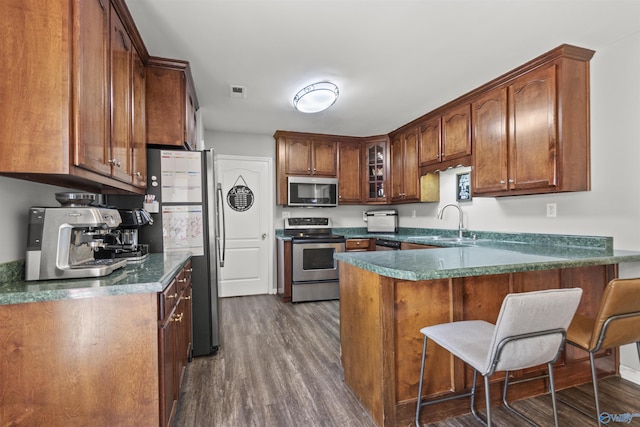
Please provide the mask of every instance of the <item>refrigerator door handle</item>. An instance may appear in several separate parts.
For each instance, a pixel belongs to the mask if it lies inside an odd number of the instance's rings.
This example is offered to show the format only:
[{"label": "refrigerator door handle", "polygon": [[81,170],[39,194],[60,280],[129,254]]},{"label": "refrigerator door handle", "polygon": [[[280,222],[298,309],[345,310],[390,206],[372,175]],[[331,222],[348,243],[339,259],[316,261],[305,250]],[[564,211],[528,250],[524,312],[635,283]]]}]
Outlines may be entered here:
[{"label": "refrigerator door handle", "polygon": [[[221,183],[217,183],[217,205],[218,224],[220,229],[216,236],[218,253],[219,265],[220,267],[224,267],[225,256],[226,250],[226,229],[224,208],[222,188]],[[222,240],[222,249],[221,244],[220,240]],[[221,218],[221,224],[219,223]]]}]

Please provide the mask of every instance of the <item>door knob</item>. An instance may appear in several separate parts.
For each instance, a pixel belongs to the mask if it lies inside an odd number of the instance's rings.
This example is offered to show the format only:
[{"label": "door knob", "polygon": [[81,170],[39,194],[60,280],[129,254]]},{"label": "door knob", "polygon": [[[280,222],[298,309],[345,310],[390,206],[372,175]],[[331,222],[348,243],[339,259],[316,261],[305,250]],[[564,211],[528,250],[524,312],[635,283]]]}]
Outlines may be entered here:
[{"label": "door knob", "polygon": [[266,233],[262,233],[262,236],[261,236],[263,240],[266,239],[267,235]]}]

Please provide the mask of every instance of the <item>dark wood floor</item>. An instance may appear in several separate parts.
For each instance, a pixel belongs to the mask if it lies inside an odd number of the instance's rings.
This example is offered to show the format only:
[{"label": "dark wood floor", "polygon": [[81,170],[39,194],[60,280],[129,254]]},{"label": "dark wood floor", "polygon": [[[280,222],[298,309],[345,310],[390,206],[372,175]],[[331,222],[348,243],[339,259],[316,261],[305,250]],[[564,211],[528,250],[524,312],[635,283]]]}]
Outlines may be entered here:
[{"label": "dark wood floor", "polygon": [[[221,299],[221,348],[215,355],[195,358],[188,367],[185,383],[179,405],[174,427],[299,426],[376,426],[343,381],[339,355],[339,301],[331,301],[295,304],[283,303],[274,295]],[[601,409],[612,414],[638,414],[628,423],[612,422],[608,425],[640,425],[640,386],[616,377],[611,377],[600,381]],[[515,402],[513,406],[535,419],[542,426],[553,425],[550,399],[547,395]],[[571,408],[559,403],[559,422],[565,426],[584,426],[597,424]],[[559,392],[563,398],[578,402],[587,409],[593,400],[591,385],[588,384]],[[500,406],[492,410],[495,426],[518,426],[524,423]],[[429,425],[437,427],[478,426],[471,414]]]}]

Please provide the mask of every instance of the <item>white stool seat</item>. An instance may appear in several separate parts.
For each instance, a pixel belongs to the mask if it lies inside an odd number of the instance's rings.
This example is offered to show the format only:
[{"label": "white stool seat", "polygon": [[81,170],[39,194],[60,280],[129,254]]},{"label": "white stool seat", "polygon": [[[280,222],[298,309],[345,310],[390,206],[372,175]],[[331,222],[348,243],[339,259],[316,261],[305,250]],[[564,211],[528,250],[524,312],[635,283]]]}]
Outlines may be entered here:
[{"label": "white stool seat", "polygon": [[[558,426],[552,363],[557,359],[565,340],[566,331],[577,309],[582,293],[581,288],[570,288],[509,294],[505,297],[495,325],[482,320],[471,320],[454,322],[424,327],[420,331],[424,336],[421,371],[416,410],[416,425],[419,426],[420,407],[460,397],[471,396],[471,411],[480,421],[485,422],[477,413],[474,406],[477,372],[484,376],[486,404],[486,424],[491,425],[489,385],[489,377],[498,371],[506,371],[503,395],[503,402],[507,408],[532,424],[533,422],[509,406],[506,399],[509,376],[508,371],[523,369],[547,363],[548,367],[555,425]],[[423,400],[422,394],[425,360],[428,338],[433,341],[473,368],[474,374],[471,392],[462,395],[432,400]]]}]

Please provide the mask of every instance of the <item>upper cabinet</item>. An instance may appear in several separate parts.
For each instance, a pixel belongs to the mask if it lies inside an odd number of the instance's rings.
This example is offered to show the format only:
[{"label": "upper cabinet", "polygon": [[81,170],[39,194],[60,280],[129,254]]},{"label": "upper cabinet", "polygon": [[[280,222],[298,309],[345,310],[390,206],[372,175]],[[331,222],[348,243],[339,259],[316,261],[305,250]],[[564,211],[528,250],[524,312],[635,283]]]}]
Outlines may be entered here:
[{"label": "upper cabinet", "polygon": [[[277,168],[278,204],[286,204],[286,175],[313,175],[336,176],[335,149],[339,146],[338,165],[340,203],[382,204],[420,202],[420,176],[458,166],[472,166],[472,191],[475,197],[520,195],[590,190],[589,93],[589,62],[595,51],[568,45],[562,45],[391,132],[388,136],[362,137],[333,136],[279,131],[274,135],[277,141]],[[362,155],[361,164],[355,162],[358,141]],[[354,183],[357,168],[361,168],[361,183]],[[358,187],[363,191],[359,200]]]},{"label": "upper cabinet", "polygon": [[418,125],[419,151],[419,163],[425,173],[440,170],[459,165],[467,166],[471,165],[471,155],[472,151],[471,138],[471,114],[469,102],[438,110],[434,113],[428,114]]},{"label": "upper cabinet", "polygon": [[390,199],[388,190],[389,160],[389,140],[387,136],[378,136],[364,139],[362,148],[363,156],[364,174],[362,178],[365,184],[364,197],[363,202],[367,204],[388,204]]},{"label": "upper cabinet", "polygon": [[147,64],[146,85],[146,102],[147,144],[171,147],[180,147],[192,150],[197,149],[197,117],[196,113],[199,107],[196,95],[195,89],[188,62],[177,60],[154,57],[150,57]]},{"label": "upper cabinet", "polygon": [[3,22],[7,29],[0,40],[0,48],[7,58],[21,58],[11,62],[0,82],[4,113],[0,119],[0,174],[95,192],[123,191],[142,194],[145,186],[136,179],[133,163],[132,122],[140,105],[134,102],[132,74],[136,49],[144,57],[147,53],[124,2],[120,0],[55,0],[44,2],[33,0],[9,0],[3,4]]},{"label": "upper cabinet", "polygon": [[338,204],[361,204],[363,197],[363,165],[361,161],[361,155],[362,145],[360,141],[344,140],[338,141]]},{"label": "upper cabinet", "polygon": [[284,139],[285,161],[285,173],[289,175],[316,175],[321,176],[336,177],[337,171],[336,152],[336,146],[335,142],[310,138],[311,139],[297,137],[287,137]]},{"label": "upper cabinet", "polygon": [[309,134],[293,132],[277,131],[274,135],[276,142],[276,162],[277,168],[276,172],[277,184],[277,203],[285,205],[287,201],[286,186],[288,176],[305,176],[310,175],[322,177],[337,177],[338,173],[337,159],[338,139],[328,135]]},{"label": "upper cabinet", "polygon": [[475,196],[497,196],[590,190],[589,97],[589,61],[594,51],[564,45],[531,63],[523,70],[510,73],[503,83],[496,84],[473,102],[472,109],[474,163],[472,177],[472,190]]},{"label": "upper cabinet", "polygon": [[390,165],[391,175],[391,203],[398,203],[415,202],[419,200],[419,187],[418,152],[418,128],[411,128],[405,131],[394,134],[391,138],[391,145],[390,149],[391,159]]}]

